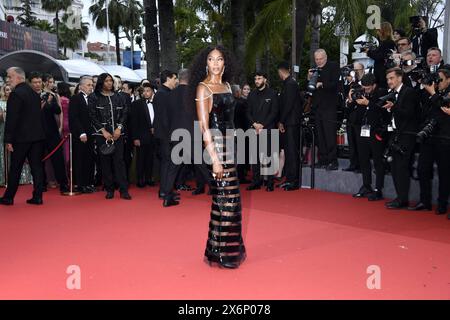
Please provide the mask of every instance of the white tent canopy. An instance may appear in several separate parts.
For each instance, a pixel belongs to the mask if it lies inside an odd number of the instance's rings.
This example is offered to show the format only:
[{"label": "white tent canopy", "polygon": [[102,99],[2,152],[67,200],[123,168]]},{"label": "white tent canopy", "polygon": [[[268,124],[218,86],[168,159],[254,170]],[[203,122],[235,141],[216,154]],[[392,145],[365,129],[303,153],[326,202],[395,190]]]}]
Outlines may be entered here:
[{"label": "white tent canopy", "polygon": [[135,73],[136,73],[143,79],[147,79],[147,70],[145,69],[138,69],[133,71],[135,71]]},{"label": "white tent canopy", "polygon": [[102,67],[109,73],[112,75],[119,75],[123,81],[136,82],[140,82],[143,78],[138,75],[135,71],[129,68],[123,66],[115,65],[103,65]]},{"label": "white tent canopy", "polygon": [[102,73],[106,72],[104,68],[96,63],[86,60],[76,59],[78,60],[57,60],[64,68],[68,73],[70,78],[78,79],[79,77],[87,75],[90,76],[98,75]]}]

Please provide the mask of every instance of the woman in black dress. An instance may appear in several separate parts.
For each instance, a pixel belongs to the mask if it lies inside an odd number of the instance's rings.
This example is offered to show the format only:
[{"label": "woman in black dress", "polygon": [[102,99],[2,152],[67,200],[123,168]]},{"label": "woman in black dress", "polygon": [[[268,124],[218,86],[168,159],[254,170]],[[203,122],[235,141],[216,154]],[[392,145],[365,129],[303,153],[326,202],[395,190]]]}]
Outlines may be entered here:
[{"label": "woman in black dress", "polygon": [[191,94],[195,99],[198,120],[203,137],[204,146],[211,159],[209,169],[213,177],[211,188],[212,196],[212,207],[208,238],[205,254],[206,261],[211,265],[214,263],[221,267],[234,269],[238,267],[246,257],[242,236],[241,211],[241,199],[235,159],[236,155],[227,151],[227,144],[234,143],[234,114],[235,102],[228,81],[231,81],[233,69],[233,60],[225,48],[218,46],[205,48],[198,56],[192,66],[190,80]]}]

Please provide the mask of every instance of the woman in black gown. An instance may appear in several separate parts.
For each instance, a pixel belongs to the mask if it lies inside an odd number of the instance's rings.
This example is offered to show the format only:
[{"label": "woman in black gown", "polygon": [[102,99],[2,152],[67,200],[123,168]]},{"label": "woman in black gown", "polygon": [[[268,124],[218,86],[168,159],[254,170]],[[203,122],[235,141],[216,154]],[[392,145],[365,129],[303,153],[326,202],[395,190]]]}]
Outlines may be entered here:
[{"label": "woman in black gown", "polygon": [[219,46],[205,48],[198,56],[191,67],[190,87],[192,96],[195,97],[198,121],[203,135],[204,146],[211,159],[209,169],[213,177],[211,186],[212,198],[211,217],[208,238],[205,253],[205,259],[211,265],[216,264],[220,267],[235,269],[242,263],[246,256],[242,236],[241,211],[241,199],[236,167],[236,155],[227,151],[227,143],[234,143],[234,100],[229,83],[231,79],[233,70],[233,60],[225,48]]}]

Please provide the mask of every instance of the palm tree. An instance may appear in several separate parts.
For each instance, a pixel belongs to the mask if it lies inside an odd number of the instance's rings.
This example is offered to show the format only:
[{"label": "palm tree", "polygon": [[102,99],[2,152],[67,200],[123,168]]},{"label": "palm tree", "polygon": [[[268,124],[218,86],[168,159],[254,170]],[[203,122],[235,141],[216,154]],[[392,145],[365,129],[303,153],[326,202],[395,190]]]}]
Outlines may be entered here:
[{"label": "palm tree", "polygon": [[68,49],[69,48],[73,50],[77,49],[80,41],[86,40],[89,33],[89,23],[85,22],[82,22],[80,28],[69,28],[66,23],[70,16],[67,14],[65,14],[62,19],[64,23],[61,25],[59,30],[60,34],[60,44],[63,48],[63,53],[65,57]]},{"label": "palm tree", "polygon": [[55,13],[55,27],[57,38],[57,44],[59,41],[59,12],[61,11],[65,11],[72,5],[72,1],[70,0],[42,0],[41,2],[42,8],[46,11],[53,13]]},{"label": "palm tree", "polygon": [[157,27],[157,11],[156,0],[144,0],[144,19],[145,33],[144,37],[146,41],[146,53],[145,55],[147,63],[147,75],[150,79],[154,79],[158,77],[160,70],[159,40],[158,32]]},{"label": "palm tree", "polygon": [[[141,23],[141,19],[143,14],[143,8],[141,3],[135,0],[122,0],[127,7],[124,18],[127,23],[123,26],[123,30],[127,39],[131,44],[131,51],[134,52],[135,35],[140,32]],[[134,65],[132,62],[132,69]]]},{"label": "palm tree", "polygon": [[161,49],[161,67],[164,71],[166,69],[174,71],[178,70],[178,65],[176,47],[175,25],[174,20],[174,11],[173,2],[168,0],[158,0],[159,24],[159,29]]},{"label": "palm tree", "polygon": [[21,7],[17,7],[13,8],[21,12],[17,17],[17,19],[20,25],[27,27],[33,27],[37,20],[35,16],[35,12],[32,11],[32,0],[21,0]]},{"label": "palm tree", "polygon": [[38,19],[34,24],[34,28],[44,32],[55,33],[55,30],[53,26],[46,20],[42,20]]},{"label": "palm tree", "polygon": [[245,0],[231,0],[231,20],[232,22],[231,27],[233,39],[233,49],[235,57],[236,57],[238,66],[240,70],[238,78],[239,82],[242,83],[245,81],[245,74],[241,71],[243,71],[245,54],[246,47],[245,46],[245,36],[246,32],[245,25],[245,12],[247,1]]},{"label": "palm tree", "polygon": [[[121,65],[120,47],[119,36],[121,26],[125,24],[124,19],[125,6],[117,0],[110,0],[109,3],[108,8],[109,26],[111,31],[115,37],[115,46],[117,62],[118,65]],[[105,9],[106,0],[98,0],[89,8],[89,12],[92,16],[97,28],[100,29],[105,29],[107,26],[106,7]]]}]

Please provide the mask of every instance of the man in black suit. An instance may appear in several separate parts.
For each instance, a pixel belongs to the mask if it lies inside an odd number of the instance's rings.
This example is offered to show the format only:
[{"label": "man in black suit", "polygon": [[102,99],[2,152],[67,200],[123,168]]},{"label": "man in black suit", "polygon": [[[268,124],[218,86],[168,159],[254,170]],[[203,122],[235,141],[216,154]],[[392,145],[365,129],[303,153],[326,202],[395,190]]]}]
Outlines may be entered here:
[{"label": "man in black suit", "polygon": [[[317,85],[317,89],[313,95],[312,104],[312,109],[315,115],[319,149],[319,160],[320,166],[330,170],[338,170],[337,151],[337,140],[336,138],[337,126],[338,86],[340,74],[339,64],[329,61],[326,53],[324,49],[319,49],[314,53],[315,65],[321,70]],[[308,80],[312,77],[311,69],[308,75]]]},{"label": "man in black suit", "polygon": [[142,98],[133,102],[130,115],[131,116],[132,136],[133,143],[136,148],[137,156],[136,162],[137,170],[137,187],[143,188],[147,185],[154,186],[152,170],[153,169],[154,149],[154,129],[153,127],[155,115],[153,100],[154,96],[154,89],[150,83],[144,83],[142,86],[143,89]]},{"label": "man in black suit", "polygon": [[[257,152],[257,156],[256,163],[252,163],[253,179],[252,184],[246,190],[255,190],[260,189],[263,182],[261,176],[261,163],[259,146],[261,137],[261,130],[267,130],[267,154],[261,155],[268,158],[271,154],[271,130],[276,128],[276,123],[278,115],[278,96],[276,91],[268,87],[266,74],[262,72],[257,72],[255,75],[255,84],[256,88],[249,94],[248,99],[247,117],[253,128],[257,138],[257,144],[256,148]],[[273,175],[267,175],[267,186],[266,190],[270,192],[274,191],[273,180]]]},{"label": "man in black suit", "polygon": [[92,78],[85,76],[80,79],[79,86],[79,93],[70,99],[69,108],[69,128],[72,135],[73,149],[73,160],[74,184],[77,185],[77,191],[83,193],[91,193],[95,191],[93,186],[94,182],[94,169],[95,165],[94,144],[94,139],[92,135],[94,132],[91,122],[88,109],[88,97],[93,91],[93,83]]},{"label": "man in black suit", "polygon": [[[209,179],[209,172],[204,164],[194,164],[194,134],[195,109],[194,105],[189,103],[187,94],[189,78],[189,72],[186,68],[179,71],[179,86],[170,93],[167,107],[168,115],[168,134],[170,141],[170,153],[172,153],[173,148],[177,146],[180,141],[172,141],[172,136],[175,131],[181,129],[183,134],[182,143],[187,143],[188,149],[183,149],[180,161],[173,162],[176,159],[169,159],[165,183],[161,187],[161,192],[165,194],[163,206],[168,207],[178,205],[178,194],[173,191],[174,186],[179,185],[184,178],[185,171],[193,167],[191,165],[192,163],[197,177],[197,190],[204,189],[204,185]],[[183,140],[188,138],[188,142]]]},{"label": "man in black suit", "polygon": [[285,152],[285,165],[286,181],[281,185],[286,191],[299,190],[299,163],[300,159],[299,146],[300,122],[302,111],[302,105],[303,105],[299,86],[295,80],[291,77],[289,64],[287,62],[283,62],[278,65],[278,74],[283,83],[282,89],[279,98],[279,110],[280,108],[279,123],[278,127],[281,133],[285,135],[285,144],[284,148]]},{"label": "man in black suit", "polygon": [[26,202],[29,204],[39,205],[43,204],[42,195],[44,188],[44,172],[42,160],[44,152],[45,134],[41,117],[41,101],[40,97],[30,86],[25,83],[25,73],[21,68],[15,67],[7,69],[7,74],[9,79],[9,83],[13,90],[8,99],[7,106],[4,141],[7,149],[11,154],[11,163],[9,173],[8,186],[2,198],[0,198],[0,204],[5,205],[13,205],[15,195],[17,191],[24,162],[27,158],[30,165],[33,178],[33,197]]},{"label": "man in black suit", "polygon": [[[178,83],[178,77],[176,73],[171,71],[166,70],[161,73],[160,77],[162,85],[161,86],[155,95],[153,102],[155,112],[154,127],[154,133],[158,150],[158,154],[160,163],[160,187],[164,186],[167,178],[167,171],[169,162],[171,161],[170,156],[170,142],[168,122],[169,122],[169,115],[167,111],[169,103],[169,93],[174,89],[175,89]],[[163,198],[166,196],[160,188],[159,197]]]},{"label": "man in black suit", "polygon": [[415,54],[420,57],[426,57],[429,49],[433,47],[438,47],[438,34],[437,29],[433,28],[427,29],[427,21],[422,17],[418,16],[416,17],[411,17],[412,27],[413,33],[411,37],[412,49]]},{"label": "man in black suit", "polygon": [[417,91],[403,84],[403,71],[398,68],[387,70],[387,80],[390,92],[396,92],[396,102],[388,101],[384,106],[392,115],[391,127],[393,130],[393,136],[388,144],[393,158],[391,165],[391,170],[397,195],[396,199],[386,204],[387,209],[399,209],[408,207],[410,180],[410,160],[413,153],[416,140],[414,133],[417,132],[419,119],[418,118],[420,103],[420,99]]}]

